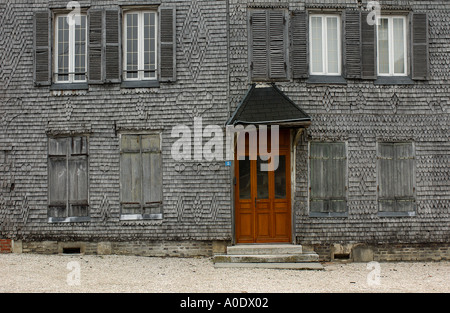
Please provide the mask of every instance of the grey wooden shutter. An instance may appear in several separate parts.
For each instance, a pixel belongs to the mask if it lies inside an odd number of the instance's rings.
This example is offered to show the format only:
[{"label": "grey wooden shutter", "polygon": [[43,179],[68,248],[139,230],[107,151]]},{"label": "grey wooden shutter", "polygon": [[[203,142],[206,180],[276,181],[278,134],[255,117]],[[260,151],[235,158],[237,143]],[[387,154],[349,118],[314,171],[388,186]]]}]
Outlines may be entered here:
[{"label": "grey wooden shutter", "polygon": [[414,174],[414,158],[413,145],[410,143],[394,143],[395,159],[395,166],[394,164],[396,178],[396,182],[394,185],[395,189],[396,207],[396,212],[410,212],[415,211],[414,204],[415,183]]},{"label": "grey wooden shutter", "polygon": [[345,74],[347,78],[361,78],[361,15],[360,11],[350,10],[345,11],[345,24],[344,28],[345,32],[344,38],[345,56]]},{"label": "grey wooden shutter", "polygon": [[380,143],[378,147],[378,190],[379,212],[410,212],[414,211],[415,203],[414,199],[415,195],[414,162],[414,158],[413,147],[411,143]]},{"label": "grey wooden shutter", "polygon": [[345,213],[347,209],[346,194],[346,149],[344,143],[311,143],[310,160],[310,212],[315,213]]},{"label": "grey wooden shutter", "polygon": [[103,50],[103,10],[95,9],[97,10],[89,10],[89,64],[89,73],[88,78],[90,84],[101,83],[103,82],[102,66],[103,56],[104,51]]},{"label": "grey wooden shutter", "polygon": [[120,23],[119,14],[119,10],[113,9],[106,9],[105,12],[105,79],[106,82],[120,82],[120,58],[120,48],[119,21]]},{"label": "grey wooden shutter", "polygon": [[292,13],[291,26],[292,50],[292,64],[293,78],[306,78],[309,76],[308,61],[308,42],[307,38],[308,30],[308,19],[306,11],[295,11]]},{"label": "grey wooden shutter", "polygon": [[253,10],[250,14],[250,38],[251,60],[250,59],[251,78],[254,80],[268,80],[268,53],[269,49],[268,44],[268,33],[267,10]]},{"label": "grey wooden shutter", "polygon": [[428,44],[428,19],[426,13],[413,13],[412,16],[412,79],[416,80],[427,80],[428,78],[429,59]]},{"label": "grey wooden shutter", "polygon": [[50,13],[47,9],[46,11],[39,11],[34,14],[34,82],[36,86],[46,86],[51,84],[51,39],[51,20]]},{"label": "grey wooden shutter", "polygon": [[361,45],[362,43],[361,52],[362,70],[361,74],[361,78],[366,79],[377,79],[376,50],[376,25],[368,25],[367,20],[368,12],[362,12],[361,15]]},{"label": "grey wooden shutter", "polygon": [[268,27],[269,35],[269,77],[272,79],[280,79],[287,78],[287,68],[286,45],[287,38],[286,29],[286,23],[285,12],[281,10],[268,10],[269,24],[269,29]]},{"label": "grey wooden shutter", "polygon": [[159,25],[160,33],[159,56],[159,80],[165,82],[172,82],[176,81],[176,8],[173,6],[161,5],[159,9]]},{"label": "grey wooden shutter", "polygon": [[143,196],[144,214],[158,214],[162,213],[161,209],[162,197],[162,158],[160,148],[160,135],[142,135],[142,154],[143,176]]}]

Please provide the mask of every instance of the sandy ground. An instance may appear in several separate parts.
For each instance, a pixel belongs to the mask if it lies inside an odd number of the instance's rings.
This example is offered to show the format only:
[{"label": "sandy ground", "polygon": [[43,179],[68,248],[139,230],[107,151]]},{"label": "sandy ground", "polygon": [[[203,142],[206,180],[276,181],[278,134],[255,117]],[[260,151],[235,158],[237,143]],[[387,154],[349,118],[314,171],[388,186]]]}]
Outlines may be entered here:
[{"label": "sandy ground", "polygon": [[8,254],[0,254],[0,293],[17,293],[21,292],[34,293],[68,293],[72,292],[89,293],[93,292],[106,293],[160,293],[218,293],[311,293],[358,292],[445,293],[450,292],[450,262],[386,263],[378,263],[379,267],[368,267],[368,263],[325,263],[322,271],[260,269],[214,268],[211,258],[168,258],[121,256],[60,255]]}]

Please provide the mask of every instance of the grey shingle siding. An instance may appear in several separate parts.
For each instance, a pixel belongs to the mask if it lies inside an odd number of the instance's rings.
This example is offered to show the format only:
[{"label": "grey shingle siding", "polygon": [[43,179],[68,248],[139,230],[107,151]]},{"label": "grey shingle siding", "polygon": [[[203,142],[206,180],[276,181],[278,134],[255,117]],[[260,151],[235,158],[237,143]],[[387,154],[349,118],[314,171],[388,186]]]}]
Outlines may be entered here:
[{"label": "grey shingle siding", "polygon": [[[121,88],[120,83],[91,85],[85,90],[51,90],[48,86],[36,87],[34,83],[33,14],[47,8],[64,8],[68,1],[38,1],[14,0],[0,3],[0,236],[22,240],[62,240],[109,241],[154,240],[232,240],[233,228],[232,171],[221,161],[174,161],[169,152],[176,139],[171,137],[171,128],[182,123],[192,128],[194,117],[203,116],[203,125],[214,124],[223,126],[245,95],[251,83],[248,58],[247,6],[270,6],[286,8],[290,11],[308,8],[357,8],[354,0],[316,1],[283,1],[274,3],[263,1],[229,0],[229,17],[226,13],[227,1],[183,0],[162,2],[176,5],[176,82],[161,82],[159,88]],[[450,242],[450,87],[448,66],[450,62],[450,3],[445,0],[433,1],[383,1],[382,9],[400,9],[427,13],[429,24],[429,80],[417,81],[410,85],[374,85],[372,80],[348,79],[346,85],[327,85],[309,84],[302,78],[277,83],[278,87],[311,117],[311,125],[301,136],[295,152],[294,237],[298,243],[368,242],[379,243],[402,242]],[[153,131],[162,132],[163,180],[163,220],[119,221],[120,204],[119,133]],[[89,222],[71,223],[48,223],[48,168],[47,149],[48,135],[66,135],[83,134],[89,136]],[[312,140],[347,142],[348,186],[347,217],[310,217],[308,201],[308,143]],[[376,143],[404,141],[415,143],[416,168],[416,216],[400,217],[380,217],[378,213]],[[110,9],[142,2],[104,0],[100,1],[80,1],[82,7]],[[230,27],[227,38],[227,18]]]}]

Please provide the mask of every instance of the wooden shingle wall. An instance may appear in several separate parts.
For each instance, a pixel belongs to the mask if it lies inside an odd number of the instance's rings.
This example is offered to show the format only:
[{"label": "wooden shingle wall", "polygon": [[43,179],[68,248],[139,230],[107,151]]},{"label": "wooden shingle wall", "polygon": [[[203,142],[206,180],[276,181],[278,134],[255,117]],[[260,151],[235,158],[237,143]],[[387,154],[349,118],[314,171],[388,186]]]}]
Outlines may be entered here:
[{"label": "wooden shingle wall", "polygon": [[[210,124],[223,126],[230,114],[245,94],[250,84],[248,49],[248,8],[275,7],[290,11],[310,9],[358,9],[354,0],[316,1],[263,1],[229,0],[229,16],[226,15],[227,1],[185,0],[157,1],[176,6],[176,82],[160,82],[159,88],[121,88],[120,83],[90,85],[87,90],[50,90],[49,86],[36,87],[33,82],[33,14],[44,9],[64,8],[68,1],[37,1],[15,0],[0,3],[0,232],[3,237],[27,240],[81,240],[108,241],[153,240],[230,240],[232,236],[232,171],[221,161],[174,161],[169,152],[176,138],[171,138],[171,128],[182,123],[193,129],[193,117],[203,117],[203,126]],[[313,118],[296,149],[296,171],[294,211],[296,241],[300,243],[369,242],[448,242],[450,234],[450,76],[450,4],[446,1],[406,1],[383,1],[383,9],[411,10],[428,13],[429,57],[429,80],[417,81],[410,85],[375,85],[372,80],[348,79],[346,85],[325,85],[309,84],[303,77],[277,83],[278,87]],[[162,132],[163,182],[163,220],[123,221],[119,220],[120,208],[119,133]],[[90,221],[77,223],[48,223],[48,136],[71,135],[89,135],[89,209]],[[348,184],[347,217],[310,217],[308,199],[308,142],[313,141],[338,141],[347,143]],[[414,141],[416,169],[416,215],[404,217],[379,217],[377,200],[377,142]],[[82,7],[100,9],[141,3],[141,1],[101,1],[80,1]],[[229,50],[227,46],[227,17],[229,21]]]}]

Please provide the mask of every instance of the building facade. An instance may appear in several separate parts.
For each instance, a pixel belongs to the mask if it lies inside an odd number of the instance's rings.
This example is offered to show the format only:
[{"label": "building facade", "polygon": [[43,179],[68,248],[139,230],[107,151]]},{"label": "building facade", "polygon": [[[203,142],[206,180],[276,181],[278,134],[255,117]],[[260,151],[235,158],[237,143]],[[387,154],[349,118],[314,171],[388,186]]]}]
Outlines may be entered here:
[{"label": "building facade", "polygon": [[[36,1],[10,0],[0,4],[0,118],[0,238],[13,241],[12,251],[55,253],[78,249],[86,253],[124,253],[146,255],[209,255],[235,243],[293,243],[314,249],[324,260],[338,256],[351,257],[360,247],[367,248],[377,260],[449,259],[450,215],[450,4],[446,1],[335,1],[165,0]],[[272,141],[259,141],[256,159],[235,149],[227,160],[226,126],[247,130],[248,138],[260,138],[265,125],[271,131],[278,130],[277,166],[261,171],[267,157],[262,148]]]}]

